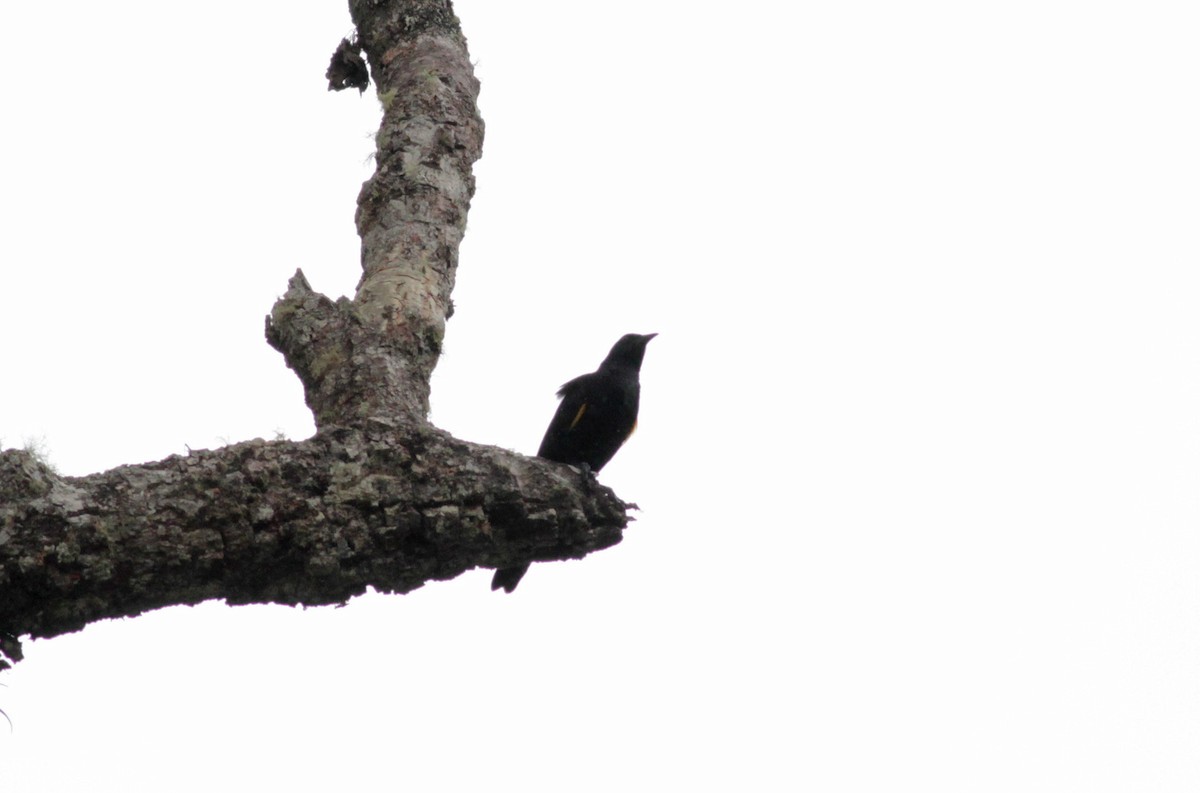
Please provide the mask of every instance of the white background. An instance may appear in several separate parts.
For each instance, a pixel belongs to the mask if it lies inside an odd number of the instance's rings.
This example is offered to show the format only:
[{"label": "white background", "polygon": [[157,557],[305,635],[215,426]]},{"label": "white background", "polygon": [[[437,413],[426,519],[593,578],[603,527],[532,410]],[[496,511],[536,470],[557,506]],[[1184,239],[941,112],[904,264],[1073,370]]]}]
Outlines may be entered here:
[{"label": "white background", "polygon": [[[1195,791],[1200,788],[1200,103],[1197,11],[1186,2],[832,3],[460,2],[456,4],[476,62],[487,133],[443,357],[433,383],[433,421],[465,438],[533,453],[565,379],[592,369],[623,332],[660,332],[645,358],[640,429],[600,478],[642,508],[621,545],[578,562],[535,566],[512,597],[489,591],[490,570],[393,598],[369,594],[340,609],[205,606],[171,609],[26,645],[26,660],[1,677],[0,785],[6,791],[431,790]],[[312,433],[299,384],[263,338],[263,319],[297,267],[326,295],[352,294],[359,275],[353,199],[369,172],[378,105],[372,94],[325,92],[327,58],[352,25],[342,3],[63,3],[2,5],[4,93],[0,157],[0,436],[8,447],[37,441],[64,474],[75,475],[250,438]]]}]

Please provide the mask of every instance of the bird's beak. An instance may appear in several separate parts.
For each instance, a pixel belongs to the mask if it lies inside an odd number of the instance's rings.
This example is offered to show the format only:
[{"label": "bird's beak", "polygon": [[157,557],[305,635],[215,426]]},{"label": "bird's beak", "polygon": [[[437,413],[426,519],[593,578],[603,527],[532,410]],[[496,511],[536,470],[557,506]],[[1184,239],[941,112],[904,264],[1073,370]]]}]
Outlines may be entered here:
[{"label": "bird's beak", "polygon": [[644,334],[643,338],[647,344],[648,342],[659,334],[656,333],[651,333],[649,334]]}]

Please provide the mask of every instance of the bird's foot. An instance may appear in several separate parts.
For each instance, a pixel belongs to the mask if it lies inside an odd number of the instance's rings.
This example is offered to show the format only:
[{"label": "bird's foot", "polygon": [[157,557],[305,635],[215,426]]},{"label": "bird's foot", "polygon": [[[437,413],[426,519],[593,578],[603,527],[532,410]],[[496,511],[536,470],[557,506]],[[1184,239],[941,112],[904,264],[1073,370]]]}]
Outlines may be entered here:
[{"label": "bird's foot", "polygon": [[598,480],[595,473],[587,463],[580,463],[577,468],[580,471],[584,486],[590,490],[596,489],[599,485]]}]

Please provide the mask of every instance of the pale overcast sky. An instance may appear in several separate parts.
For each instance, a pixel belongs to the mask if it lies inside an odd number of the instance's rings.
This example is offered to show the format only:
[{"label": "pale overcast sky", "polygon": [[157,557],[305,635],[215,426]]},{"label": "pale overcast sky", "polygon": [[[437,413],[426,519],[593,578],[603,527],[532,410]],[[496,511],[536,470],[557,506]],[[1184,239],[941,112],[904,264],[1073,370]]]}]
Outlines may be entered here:
[{"label": "pale overcast sky", "polygon": [[[541,791],[683,790],[1196,792],[1200,776],[1200,11],[1189,2],[886,3],[456,2],[479,74],[487,133],[433,405],[433,420],[461,437],[534,453],[564,380],[593,368],[623,332],[659,332],[645,358],[640,429],[600,478],[642,508],[621,545],[576,562],[535,566],[513,596],[490,592],[488,570],[402,596],[364,596],[339,609],[175,608],[32,643],[0,689],[0,788],[7,792],[252,790]],[[312,433],[299,383],[263,338],[263,319],[297,267],[326,295],[351,294],[359,276],[354,197],[370,171],[378,104],[371,93],[327,93],[322,74],[350,19],[342,2],[63,2],[0,7],[6,93],[0,165],[0,436],[7,447],[36,441],[64,474],[77,475],[255,437]]]}]

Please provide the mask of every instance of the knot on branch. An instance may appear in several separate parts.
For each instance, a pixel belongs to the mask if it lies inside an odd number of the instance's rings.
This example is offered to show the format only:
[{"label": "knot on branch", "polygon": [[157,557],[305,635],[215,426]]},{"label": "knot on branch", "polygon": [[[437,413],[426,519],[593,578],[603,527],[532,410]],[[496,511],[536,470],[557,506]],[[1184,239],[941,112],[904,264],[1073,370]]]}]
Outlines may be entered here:
[{"label": "knot on branch", "polygon": [[358,88],[361,94],[369,86],[369,75],[367,66],[361,54],[362,47],[357,41],[343,38],[332,57],[325,76],[329,83],[328,90],[340,91],[350,87]]},{"label": "knot on branch", "polygon": [[284,296],[277,301],[266,321],[266,337],[269,343],[283,354],[287,365],[299,376],[318,427],[358,424],[372,416],[423,422],[428,412],[430,363],[424,367],[426,359],[436,360],[437,350],[430,350],[424,339],[407,323],[397,320],[393,309],[368,314],[358,303],[342,298],[335,302],[313,290],[300,270],[296,271]]}]

